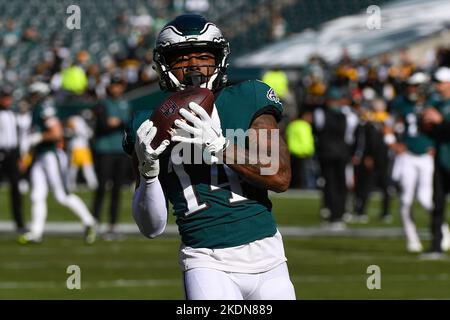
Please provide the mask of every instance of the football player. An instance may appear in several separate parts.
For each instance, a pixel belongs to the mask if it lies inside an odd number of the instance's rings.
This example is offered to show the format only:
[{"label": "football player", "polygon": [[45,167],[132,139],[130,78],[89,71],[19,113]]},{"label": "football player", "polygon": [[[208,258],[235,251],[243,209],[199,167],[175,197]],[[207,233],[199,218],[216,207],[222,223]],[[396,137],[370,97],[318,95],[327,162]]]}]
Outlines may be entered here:
[{"label": "football player", "polygon": [[93,131],[81,115],[74,115],[68,119],[66,127],[66,132],[70,139],[68,144],[68,148],[70,156],[70,165],[68,175],[68,183],[69,190],[75,190],[78,170],[81,169],[89,190],[93,190],[97,188],[98,182],[94,168],[92,153],[89,144],[89,140],[93,135]]},{"label": "football player", "polygon": [[63,128],[61,123],[56,114],[56,110],[52,99],[48,97],[50,90],[48,84],[41,82],[35,82],[30,87],[30,101],[33,106],[32,121],[32,130],[27,139],[29,148],[33,148],[33,162],[30,173],[31,185],[31,213],[32,219],[29,232],[19,237],[19,243],[24,244],[32,242],[41,242],[44,231],[45,222],[47,215],[47,206],[46,201],[49,187],[52,191],[57,201],[71,210],[81,219],[85,227],[85,242],[89,244],[95,242],[95,221],[83,201],[77,196],[66,191],[62,170],[61,158],[58,154],[58,144],[63,138]]},{"label": "football player", "polygon": [[[279,170],[271,175],[261,175],[261,170],[267,168],[259,161],[255,164],[236,164],[237,155],[246,159],[250,156],[247,149],[224,138],[223,131],[231,129],[278,130],[277,121],[281,120],[282,106],[272,88],[259,81],[249,81],[226,87],[227,58],[230,52],[228,43],[217,26],[198,15],[189,14],[179,16],[165,26],[159,34],[154,52],[154,60],[160,79],[160,86],[167,94],[184,89],[188,86],[198,86],[212,90],[216,97],[214,110],[210,116],[199,106],[194,103],[188,104],[192,112],[180,110],[180,114],[189,122],[176,120],[177,131],[171,138],[173,143],[179,142],[190,145],[202,146],[207,159],[200,164],[189,164],[176,161],[178,154],[173,152],[163,152],[170,142],[166,139],[155,150],[149,145],[158,130],[148,119],[158,104],[152,105],[144,112],[136,114],[129,127],[124,138],[124,148],[133,158],[134,167],[137,173],[137,188],[133,196],[132,212],[140,231],[149,238],[154,238],[164,231],[167,218],[166,199],[172,203],[182,241],[179,252],[179,261],[183,274],[186,299],[295,299],[295,291],[290,279],[281,235],[277,228],[267,190],[281,192],[287,190],[291,178],[289,153],[281,136],[275,141],[279,148]],[[254,141],[249,137],[248,145],[257,145],[261,148],[271,145],[271,134]],[[222,164],[213,158],[221,154],[228,164]]]},{"label": "football player", "polygon": [[[431,228],[432,241],[430,249],[425,255],[432,257],[439,258],[443,252],[450,250],[450,234],[449,227],[445,220],[446,197],[450,190],[450,143],[445,133],[445,126],[441,127],[437,124],[442,123],[449,122],[450,118],[450,67],[439,67],[434,74],[436,88],[439,94],[436,98],[431,99],[430,103],[433,108],[427,108],[423,115],[424,128],[437,142],[437,152],[435,162],[434,189],[434,205]],[[433,123],[437,125],[433,128]]]},{"label": "football player", "polygon": [[400,200],[401,204],[400,211],[404,229],[407,240],[407,250],[410,252],[421,252],[423,248],[412,217],[412,206],[417,189],[417,198],[424,209],[430,213],[433,208],[433,180],[434,166],[435,144],[433,140],[419,130],[420,117],[426,105],[427,94],[423,89],[429,80],[427,74],[420,72],[415,72],[407,81],[406,93],[394,100],[392,113],[395,119],[394,131],[396,131],[399,137],[398,142],[393,133],[387,128],[388,133],[385,136],[385,141],[397,154],[394,165],[393,172],[393,179],[398,181],[401,191]]}]

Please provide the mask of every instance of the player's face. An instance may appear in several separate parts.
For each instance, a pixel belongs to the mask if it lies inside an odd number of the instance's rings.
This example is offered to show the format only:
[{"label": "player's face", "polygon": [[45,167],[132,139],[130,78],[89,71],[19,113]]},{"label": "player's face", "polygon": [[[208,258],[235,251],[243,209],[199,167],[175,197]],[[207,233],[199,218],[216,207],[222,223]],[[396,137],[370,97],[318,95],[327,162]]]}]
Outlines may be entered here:
[{"label": "player's face", "polygon": [[169,65],[173,73],[177,78],[182,83],[186,74],[192,72],[199,72],[205,76],[209,77],[214,73],[215,67],[215,57],[212,53],[208,52],[193,52],[176,56],[169,58]]},{"label": "player's face", "polygon": [[450,97],[450,82],[438,82],[436,86],[440,94],[445,97]]},{"label": "player's face", "polygon": [[0,105],[6,108],[9,108],[12,104],[13,101],[11,96],[7,95],[0,98]]},{"label": "player's face", "polygon": [[114,83],[109,86],[109,91],[112,96],[116,98],[120,96],[121,96],[124,91],[124,85],[123,85],[119,83]]}]

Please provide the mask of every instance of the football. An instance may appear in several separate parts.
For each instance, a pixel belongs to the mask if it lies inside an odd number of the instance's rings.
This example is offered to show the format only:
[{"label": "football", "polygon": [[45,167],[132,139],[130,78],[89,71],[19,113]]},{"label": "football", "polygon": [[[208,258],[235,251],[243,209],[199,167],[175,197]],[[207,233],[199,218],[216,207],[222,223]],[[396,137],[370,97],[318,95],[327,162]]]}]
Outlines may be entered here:
[{"label": "football", "polygon": [[179,111],[182,108],[190,110],[188,106],[189,102],[195,102],[206,110],[209,115],[212,114],[215,98],[213,92],[205,88],[193,87],[174,93],[161,103],[161,104],[153,113],[150,119],[157,128],[158,129],[156,135],[151,143],[153,149],[157,148],[163,140],[168,139],[170,142],[170,131],[176,119],[183,119]]}]

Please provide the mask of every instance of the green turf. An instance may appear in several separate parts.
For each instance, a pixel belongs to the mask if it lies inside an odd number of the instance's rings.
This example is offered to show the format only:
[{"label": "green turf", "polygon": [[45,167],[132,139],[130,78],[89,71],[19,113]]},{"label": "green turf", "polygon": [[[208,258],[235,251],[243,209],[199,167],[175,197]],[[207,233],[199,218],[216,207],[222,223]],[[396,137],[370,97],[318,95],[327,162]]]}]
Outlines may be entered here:
[{"label": "green turf", "polygon": [[[31,246],[19,246],[11,236],[1,236],[0,241],[0,299],[12,298],[27,299],[184,299],[180,273],[177,262],[178,238],[172,237],[150,240],[134,236],[118,242],[108,242],[100,241],[93,246],[85,246],[78,237],[65,237],[47,236],[44,243]],[[450,299],[450,258],[443,261],[421,261],[414,255],[405,253],[403,240],[398,239],[314,238],[309,239],[285,237],[285,244],[291,276],[299,299]],[[81,290],[70,290],[66,288],[67,267],[74,264],[81,268]],[[378,265],[381,269],[381,290],[369,290],[366,285],[368,274],[366,274],[368,265]]]},{"label": "green turf", "polygon": [[[318,226],[321,222],[319,215],[320,202],[317,196],[296,198],[291,198],[279,197],[275,195],[271,197],[273,204],[273,209],[278,225]],[[365,227],[401,227],[401,223],[399,215],[399,203],[397,197],[394,198],[391,205],[394,220],[392,224],[386,225],[379,220],[380,208],[381,203],[375,196],[369,203],[367,211],[371,219],[369,224],[363,225],[349,226],[358,228]],[[68,209],[58,204],[50,194],[48,201],[48,221],[80,221]],[[130,209],[132,196],[132,187],[123,188],[119,216],[119,222],[133,222]],[[0,190],[0,220],[7,220],[11,219],[8,193],[6,192],[6,188],[2,187]],[[430,219],[428,214],[415,202],[414,207],[415,219],[419,228],[428,228]],[[85,191],[76,193],[84,200],[90,209],[93,201],[93,193]],[[107,221],[110,197],[107,193],[103,207],[101,218],[103,222]],[[29,194],[24,194],[24,212],[28,222],[30,219],[30,205]],[[171,213],[169,216],[169,223],[174,223],[175,219]],[[450,211],[450,201],[448,208]]]},{"label": "green turf", "polygon": [[[29,299],[183,299],[183,291],[177,257],[179,241],[177,237],[166,237],[150,240],[137,236],[131,236],[122,241],[112,242],[98,241],[94,246],[85,246],[80,237],[47,235],[41,245],[19,246],[12,234],[0,235],[0,299],[12,298]],[[331,237],[299,238],[285,237],[286,254],[289,260],[289,269],[299,299],[450,299],[450,256],[441,261],[422,261],[415,255],[406,253],[404,238],[388,238],[384,239]],[[279,225],[316,226],[321,222],[318,215],[320,201],[316,198],[285,198],[273,197],[274,211]],[[65,287],[67,276],[66,269],[71,263],[81,267],[81,290],[69,290]],[[68,211],[49,198],[49,221],[77,221]],[[378,265],[381,269],[381,290],[369,290],[366,286],[367,277],[366,270],[369,265]],[[372,200],[368,209],[371,220],[369,224],[352,226],[352,228],[379,227],[384,225],[377,220],[379,201]],[[121,221],[131,222],[130,210],[131,192],[127,189],[123,194]],[[0,192],[0,220],[9,219],[6,193],[4,187]],[[419,227],[426,228],[429,223],[429,216],[416,205],[416,219]],[[396,199],[393,204],[394,223],[384,227],[399,227],[398,204]],[[79,195],[89,204],[92,200],[92,193],[83,192]],[[29,218],[29,200],[25,196],[25,209]]]}]

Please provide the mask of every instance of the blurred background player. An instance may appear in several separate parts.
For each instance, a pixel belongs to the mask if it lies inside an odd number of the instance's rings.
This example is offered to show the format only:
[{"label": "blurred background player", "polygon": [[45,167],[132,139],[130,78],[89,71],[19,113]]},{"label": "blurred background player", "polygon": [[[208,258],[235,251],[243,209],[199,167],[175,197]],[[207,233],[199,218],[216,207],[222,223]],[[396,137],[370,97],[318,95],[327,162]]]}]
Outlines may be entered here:
[{"label": "blurred background player", "polygon": [[0,90],[0,180],[2,176],[7,178],[10,186],[10,190],[12,213],[16,229],[18,233],[25,233],[25,227],[22,209],[22,198],[19,189],[19,181],[20,177],[19,166],[19,145],[20,141],[19,126],[16,112],[12,110],[13,101],[12,92],[12,88],[5,86]]},{"label": "blurred background player", "polygon": [[74,191],[76,189],[77,181],[77,176],[80,169],[89,189],[93,190],[98,187],[98,183],[93,163],[93,158],[89,142],[93,135],[93,131],[81,115],[73,115],[67,121],[66,130],[66,134],[69,138],[67,145],[70,161],[67,183],[70,191]]},{"label": "blurred background player", "polygon": [[429,83],[429,78],[424,72],[416,72],[408,78],[405,93],[397,98],[393,103],[393,115],[395,119],[394,128],[400,138],[396,142],[394,136],[391,132],[386,137],[386,141],[397,154],[393,171],[400,184],[400,199],[401,203],[400,212],[407,241],[407,250],[410,252],[420,252],[424,249],[418,235],[412,214],[412,207],[417,189],[417,198],[424,209],[430,213],[433,208],[433,181],[434,165],[435,145],[434,141],[423,133],[419,131],[419,118],[425,107],[427,98],[425,86]]},{"label": "blurred background player", "polygon": [[19,238],[19,243],[23,244],[42,241],[47,213],[47,199],[49,188],[51,189],[57,201],[68,208],[81,219],[85,228],[84,239],[86,243],[90,244],[95,241],[95,221],[84,203],[78,196],[68,193],[65,184],[62,169],[61,157],[58,154],[58,144],[63,138],[63,129],[60,121],[57,117],[55,108],[52,99],[48,97],[50,90],[48,84],[41,82],[35,82],[29,87],[30,101],[33,109],[32,120],[32,131],[27,138],[27,144],[33,151],[33,162],[30,173],[31,185],[31,218],[30,231]]},{"label": "blurred background player", "polygon": [[107,97],[98,103],[94,111],[96,118],[94,144],[95,164],[98,181],[98,187],[95,192],[93,210],[94,216],[99,224],[101,220],[100,217],[103,202],[108,183],[111,183],[111,188],[109,212],[109,225],[104,237],[108,240],[113,240],[119,237],[116,228],[121,202],[121,190],[129,171],[129,161],[122,148],[122,133],[126,124],[130,117],[130,107],[126,99],[124,99],[123,94],[126,88],[126,84],[120,74],[116,73],[111,77],[111,82],[107,88]]},{"label": "blurred background player", "polygon": [[[450,191],[450,140],[432,128],[425,128],[430,135],[435,138],[437,143],[436,147],[437,153],[435,159],[434,188],[434,207],[432,217],[431,230],[432,238],[431,245],[427,253],[439,257],[443,251],[448,251],[450,248],[450,231],[445,219],[446,196]],[[430,105],[435,108],[428,108],[428,114],[434,114],[435,112],[439,122],[450,121],[450,67],[439,67],[434,74],[434,78],[438,96],[431,100]],[[427,120],[427,111],[424,116]]]}]

